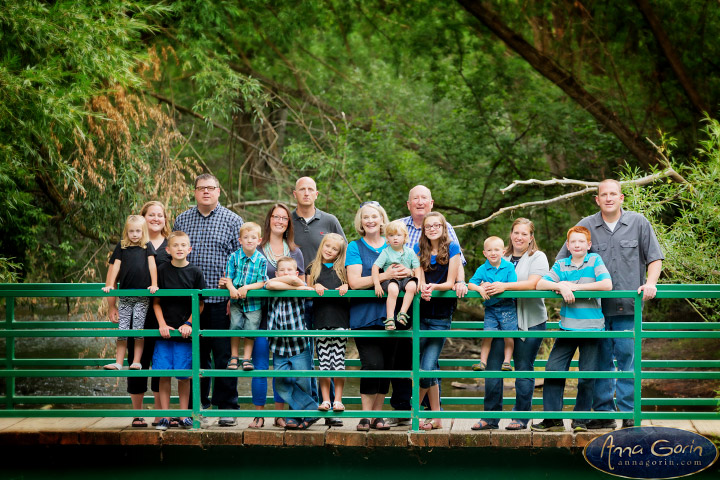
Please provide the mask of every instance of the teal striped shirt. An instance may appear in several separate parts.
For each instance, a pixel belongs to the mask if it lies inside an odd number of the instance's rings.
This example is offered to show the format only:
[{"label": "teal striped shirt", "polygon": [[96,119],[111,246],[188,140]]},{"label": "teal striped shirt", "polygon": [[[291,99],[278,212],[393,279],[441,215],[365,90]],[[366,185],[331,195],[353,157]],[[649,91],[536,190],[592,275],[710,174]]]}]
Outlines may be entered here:
[{"label": "teal striped shirt", "polygon": [[[580,267],[572,264],[571,257],[557,260],[550,271],[543,279],[558,283],[562,281],[578,284],[588,284],[611,278],[609,272],[600,256],[594,253],[587,253]],[[599,298],[590,298],[588,299],[576,299],[574,303],[570,305],[563,301],[560,313],[561,320],[560,325],[563,330],[604,330],[604,319]]]}]

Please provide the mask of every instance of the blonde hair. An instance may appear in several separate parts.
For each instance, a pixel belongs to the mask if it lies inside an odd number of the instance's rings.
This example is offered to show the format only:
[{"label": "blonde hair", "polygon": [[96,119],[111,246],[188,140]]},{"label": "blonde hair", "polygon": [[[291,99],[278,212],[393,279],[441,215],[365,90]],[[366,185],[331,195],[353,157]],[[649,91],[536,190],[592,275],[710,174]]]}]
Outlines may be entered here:
[{"label": "blonde hair", "polygon": [[484,248],[487,248],[487,245],[492,242],[500,242],[504,249],[504,243],[503,239],[497,236],[491,236],[487,238],[486,238],[483,245]]},{"label": "blonde hair", "polygon": [[[529,257],[531,256],[539,250],[535,237],[535,227],[534,223],[530,220],[523,217],[519,217],[512,223],[510,231],[511,236],[517,225],[526,225],[529,227],[531,238],[528,246],[527,253]],[[504,252],[505,256],[512,255],[513,249],[512,241],[510,238],[509,243]]]},{"label": "blonde hair", "polygon": [[188,243],[190,243],[190,239],[188,234],[182,231],[177,230],[179,231],[174,231],[170,233],[170,234],[167,238],[167,243],[169,247],[172,239],[173,240],[179,237],[186,238],[188,239]]},{"label": "blonde hair", "polygon": [[[149,241],[149,234],[146,221],[141,215],[131,215],[127,217],[123,230],[121,244],[121,248],[124,249],[130,246],[139,246],[143,248],[146,248]],[[135,244],[129,239],[128,230],[130,225],[141,225],[142,229],[142,235],[137,245]]]},{"label": "blonde hair", "polygon": [[367,202],[361,205],[356,214],[354,221],[354,227],[356,231],[361,237],[365,235],[364,227],[363,229],[362,224],[362,211],[367,208],[373,209],[380,214],[382,221],[380,228],[380,236],[385,235],[385,229],[388,223],[389,223],[389,219],[385,210],[378,202],[372,201],[374,202]]},{"label": "blonde hair", "polygon": [[385,228],[385,235],[403,234],[406,241],[409,235],[407,227],[404,221],[400,220],[396,220],[389,223]]},{"label": "blonde hair", "polygon": [[618,190],[619,193],[622,194],[622,184],[618,181],[614,179],[605,179],[599,183],[597,188],[597,192],[599,195],[600,186],[604,184],[613,184],[617,186]]},{"label": "blonde hair", "polygon": [[168,214],[165,207],[163,203],[159,201],[148,201],[142,206],[140,214],[141,216],[145,217],[149,208],[155,206],[161,208],[163,212],[165,219],[165,223],[162,230],[161,235],[166,238],[170,235],[171,229],[168,220]]},{"label": "blonde hair", "polygon": [[278,270],[279,268],[281,263],[291,263],[296,266],[295,267],[297,271],[297,262],[294,258],[287,256],[283,256],[279,258],[278,258],[276,263],[277,267]]},{"label": "blonde hair", "polygon": [[309,265],[309,271],[307,279],[309,284],[314,284],[320,274],[323,264],[322,251],[325,244],[332,241],[338,242],[340,246],[340,250],[336,258],[333,262],[333,269],[342,283],[343,285],[348,283],[345,267],[346,250],[347,246],[345,239],[341,235],[334,233],[329,233],[324,235],[319,246],[315,259]]},{"label": "blonde hair", "polygon": [[252,222],[246,222],[242,224],[239,230],[238,236],[242,238],[243,234],[249,231],[253,231],[257,233],[259,238],[262,234],[262,229],[259,224]]}]

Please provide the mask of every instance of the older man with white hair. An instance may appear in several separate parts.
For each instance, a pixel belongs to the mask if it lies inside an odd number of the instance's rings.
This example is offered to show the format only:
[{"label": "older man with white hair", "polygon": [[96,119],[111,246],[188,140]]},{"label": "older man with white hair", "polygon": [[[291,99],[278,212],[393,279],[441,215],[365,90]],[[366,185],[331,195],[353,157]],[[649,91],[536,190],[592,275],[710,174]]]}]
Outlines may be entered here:
[{"label": "older man with white hair", "polygon": [[[419,242],[421,236],[425,215],[432,211],[434,203],[430,189],[423,185],[417,185],[409,191],[407,205],[411,215],[401,219],[408,228],[408,238],[407,245],[411,248]],[[409,410],[412,391],[412,385],[410,379],[392,379],[392,389],[391,406],[397,410]],[[409,340],[399,340],[395,357],[396,361],[394,368],[398,370],[408,370],[412,368],[412,344]],[[467,286],[464,280],[464,269],[461,265],[454,289],[461,299],[467,292]],[[455,232],[451,225],[447,223],[447,231],[451,241],[459,243]],[[390,419],[390,426],[399,426],[408,424],[408,419]],[[466,264],[465,257],[461,253],[462,265]]]}]

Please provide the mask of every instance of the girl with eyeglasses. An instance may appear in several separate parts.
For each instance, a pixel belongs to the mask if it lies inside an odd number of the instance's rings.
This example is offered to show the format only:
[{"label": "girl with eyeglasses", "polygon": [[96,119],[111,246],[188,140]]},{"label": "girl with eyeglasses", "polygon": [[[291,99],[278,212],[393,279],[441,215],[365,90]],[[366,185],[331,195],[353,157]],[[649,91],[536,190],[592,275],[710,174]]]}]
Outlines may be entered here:
[{"label": "girl with eyeglasses", "polygon": [[[432,298],[432,291],[452,291],[461,263],[461,252],[458,242],[451,242],[447,232],[445,216],[437,212],[430,212],[424,216],[422,234],[415,250],[419,257],[421,269],[420,288],[421,295],[420,310],[420,330],[450,330],[452,317],[457,304],[457,298]],[[435,370],[439,358],[445,342],[445,338],[440,337],[420,338],[420,369],[425,370]],[[431,411],[440,411],[439,378],[420,378],[420,403],[427,394]],[[442,420],[429,418],[419,427],[425,430],[429,430],[442,428]]]}]

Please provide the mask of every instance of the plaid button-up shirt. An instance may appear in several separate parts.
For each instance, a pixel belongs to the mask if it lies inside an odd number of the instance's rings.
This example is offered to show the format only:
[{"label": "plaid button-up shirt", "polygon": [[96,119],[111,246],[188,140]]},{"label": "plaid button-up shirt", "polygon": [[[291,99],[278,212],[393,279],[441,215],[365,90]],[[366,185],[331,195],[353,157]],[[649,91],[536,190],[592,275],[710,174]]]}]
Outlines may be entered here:
[{"label": "plaid button-up shirt", "polygon": [[[305,330],[304,319],[304,298],[288,297],[282,298],[274,297],[269,301],[268,322],[268,329],[288,331],[294,330],[298,331]],[[270,337],[270,350],[275,354],[287,357],[297,355],[303,352],[309,345],[308,337]]]},{"label": "plaid button-up shirt", "polygon": [[[415,245],[417,245],[421,236],[422,228],[415,227],[411,216],[410,216],[399,219],[404,222],[408,231],[408,240],[406,244],[409,248],[413,249]],[[447,231],[451,242],[455,242],[460,245],[453,227],[448,223],[446,223]],[[461,260],[463,265],[466,265],[466,260],[461,250]]]},{"label": "plaid button-up shirt", "polygon": [[[218,205],[208,216],[204,216],[198,211],[197,207],[193,207],[178,215],[173,226],[173,231],[183,231],[189,236],[192,249],[187,258],[189,262],[199,267],[203,273],[206,283],[205,288],[218,288],[219,279],[224,275],[227,264],[228,256],[240,248],[239,239],[239,230],[243,222],[241,217],[224,207]],[[209,303],[218,303],[227,301],[227,297],[205,297],[204,302]]]},{"label": "plaid button-up shirt", "polygon": [[[256,249],[250,257],[247,256],[242,247],[230,255],[227,265],[227,271],[228,277],[232,279],[233,285],[237,288],[247,285],[259,282],[265,282],[268,280],[267,271],[267,259]],[[245,299],[231,300],[240,306],[244,312],[248,312],[260,310],[262,306],[262,298],[247,298]]]}]

